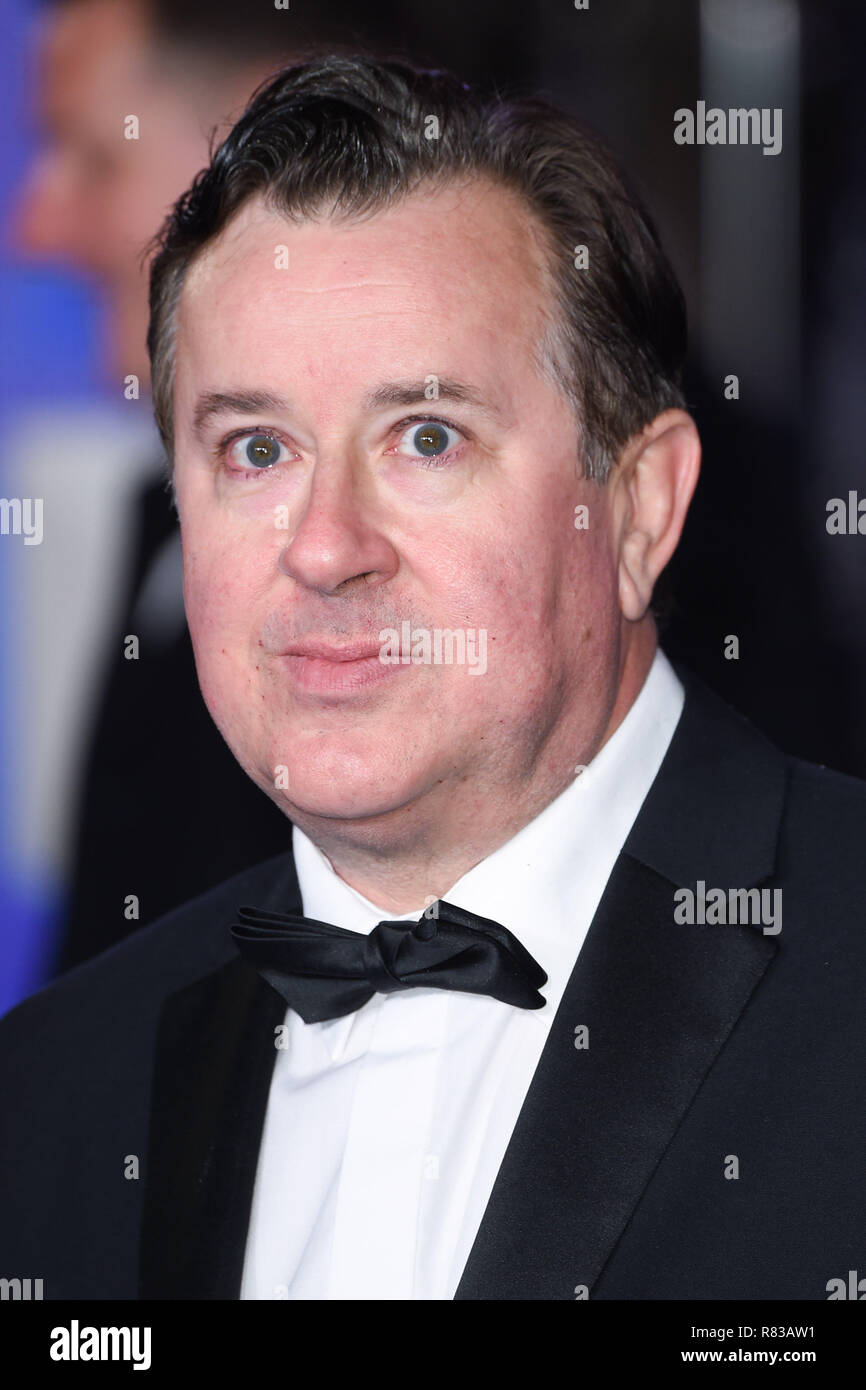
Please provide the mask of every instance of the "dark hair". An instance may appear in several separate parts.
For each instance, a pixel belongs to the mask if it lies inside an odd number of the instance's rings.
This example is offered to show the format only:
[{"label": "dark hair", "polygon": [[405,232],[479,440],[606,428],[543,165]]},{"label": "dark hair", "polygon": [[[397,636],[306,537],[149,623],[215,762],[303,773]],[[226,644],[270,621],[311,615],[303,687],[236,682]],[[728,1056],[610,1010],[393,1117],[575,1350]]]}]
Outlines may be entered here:
[{"label": "dark hair", "polygon": [[[196,254],[216,237],[250,197],[261,194],[272,208],[294,219],[322,213],[353,218],[389,205],[422,185],[486,175],[516,193],[533,216],[544,246],[556,322],[542,347],[544,361],[575,408],[584,475],[604,482],[626,441],[665,408],[683,404],[680,380],[687,342],[684,298],[648,215],[628,190],[607,149],[571,118],[540,99],[484,99],[445,71],[421,71],[402,61],[361,56],[327,56],[290,66],[269,80],[254,95],[240,119],[172,211],[156,241],[151,271],[148,346],[151,358],[155,417],[171,459],[175,318],[185,275]],[[576,268],[575,248],[586,247],[586,268]]]}]

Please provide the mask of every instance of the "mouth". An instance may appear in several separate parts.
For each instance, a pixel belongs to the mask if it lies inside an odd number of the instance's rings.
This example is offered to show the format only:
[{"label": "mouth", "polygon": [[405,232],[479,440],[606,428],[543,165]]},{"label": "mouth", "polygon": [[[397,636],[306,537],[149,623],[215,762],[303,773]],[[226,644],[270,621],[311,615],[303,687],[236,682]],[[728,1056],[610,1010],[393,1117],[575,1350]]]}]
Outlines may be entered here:
[{"label": "mouth", "polygon": [[318,640],[308,640],[288,647],[283,655],[314,660],[320,660],[336,663],[352,662],[377,657],[382,644],[365,639],[346,644],[340,645]]},{"label": "mouth", "polygon": [[382,645],[366,639],[342,645],[321,641],[311,640],[292,645],[278,658],[279,664],[297,690],[320,696],[344,696],[366,692],[394,677],[403,666],[381,661],[379,654]]}]

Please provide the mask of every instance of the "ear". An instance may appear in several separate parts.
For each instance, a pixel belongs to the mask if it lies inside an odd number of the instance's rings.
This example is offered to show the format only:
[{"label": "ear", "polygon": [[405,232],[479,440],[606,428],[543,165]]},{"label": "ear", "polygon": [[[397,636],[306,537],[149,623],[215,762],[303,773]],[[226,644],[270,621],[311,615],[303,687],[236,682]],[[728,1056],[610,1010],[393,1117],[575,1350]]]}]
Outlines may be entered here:
[{"label": "ear", "polygon": [[609,483],[614,492],[611,500],[618,554],[618,578],[620,606],[625,619],[638,622],[649,608],[655,583],[677,546],[699,473],[701,453],[700,437],[692,417],[681,409],[669,409],[658,416],[625,446]]}]

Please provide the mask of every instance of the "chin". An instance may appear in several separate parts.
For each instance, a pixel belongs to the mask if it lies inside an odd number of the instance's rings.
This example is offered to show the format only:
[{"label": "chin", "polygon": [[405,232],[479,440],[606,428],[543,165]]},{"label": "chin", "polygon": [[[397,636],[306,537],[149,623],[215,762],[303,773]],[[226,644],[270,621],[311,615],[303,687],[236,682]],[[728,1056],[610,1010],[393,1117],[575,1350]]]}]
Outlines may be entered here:
[{"label": "chin", "polygon": [[295,787],[291,793],[287,791],[272,793],[280,807],[290,820],[295,821],[303,828],[305,822],[319,820],[352,822],[376,820],[396,810],[405,803],[406,798],[393,798],[382,795],[380,791],[358,788],[348,792],[340,789],[329,789],[325,792],[320,784],[307,795],[304,788]]},{"label": "chin", "polygon": [[336,766],[329,760],[314,760],[299,767],[296,761],[288,767],[287,787],[272,789],[270,793],[290,819],[319,818],[334,820],[368,820],[387,815],[405,806],[422,793],[426,784],[421,776],[407,776],[405,768],[398,779],[395,767],[377,767],[375,761],[363,767],[354,767],[344,761]]}]

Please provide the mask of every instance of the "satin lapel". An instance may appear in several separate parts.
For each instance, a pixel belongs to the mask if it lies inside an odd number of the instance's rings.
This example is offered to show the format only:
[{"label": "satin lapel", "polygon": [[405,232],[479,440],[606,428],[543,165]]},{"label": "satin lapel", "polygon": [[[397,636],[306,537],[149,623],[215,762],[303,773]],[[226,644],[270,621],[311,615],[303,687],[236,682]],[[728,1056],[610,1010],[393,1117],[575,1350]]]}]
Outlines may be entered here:
[{"label": "satin lapel", "polygon": [[[775,952],[775,941],[753,926],[677,926],[673,920],[673,885],[669,879],[623,852],[616,865],[555,1018],[455,1297],[459,1299],[570,1300],[581,1284],[591,1290],[691,1102]],[[589,1049],[575,1048],[575,1029],[581,1024],[589,1028]]]},{"label": "satin lapel", "polygon": [[236,952],[228,937],[228,926],[237,908],[251,901],[280,911],[301,912],[301,896],[291,853],[252,871],[251,885],[234,907],[214,908],[214,932],[226,941],[226,962],[193,983],[168,996],[163,1005],[156,1037],[139,1261],[139,1298],[144,1299],[235,1299],[239,1297],[248,1224],[263,1126],[276,1056],[275,1029],[285,1019],[286,1003]]},{"label": "satin lapel", "polygon": [[150,1145],[146,1163],[139,1292],[140,1299],[238,1299],[247,1230],[261,1134],[276,1054],[274,1029],[285,1016],[285,1002],[240,958],[174,995],[164,1005],[158,1034],[151,1108]]}]

